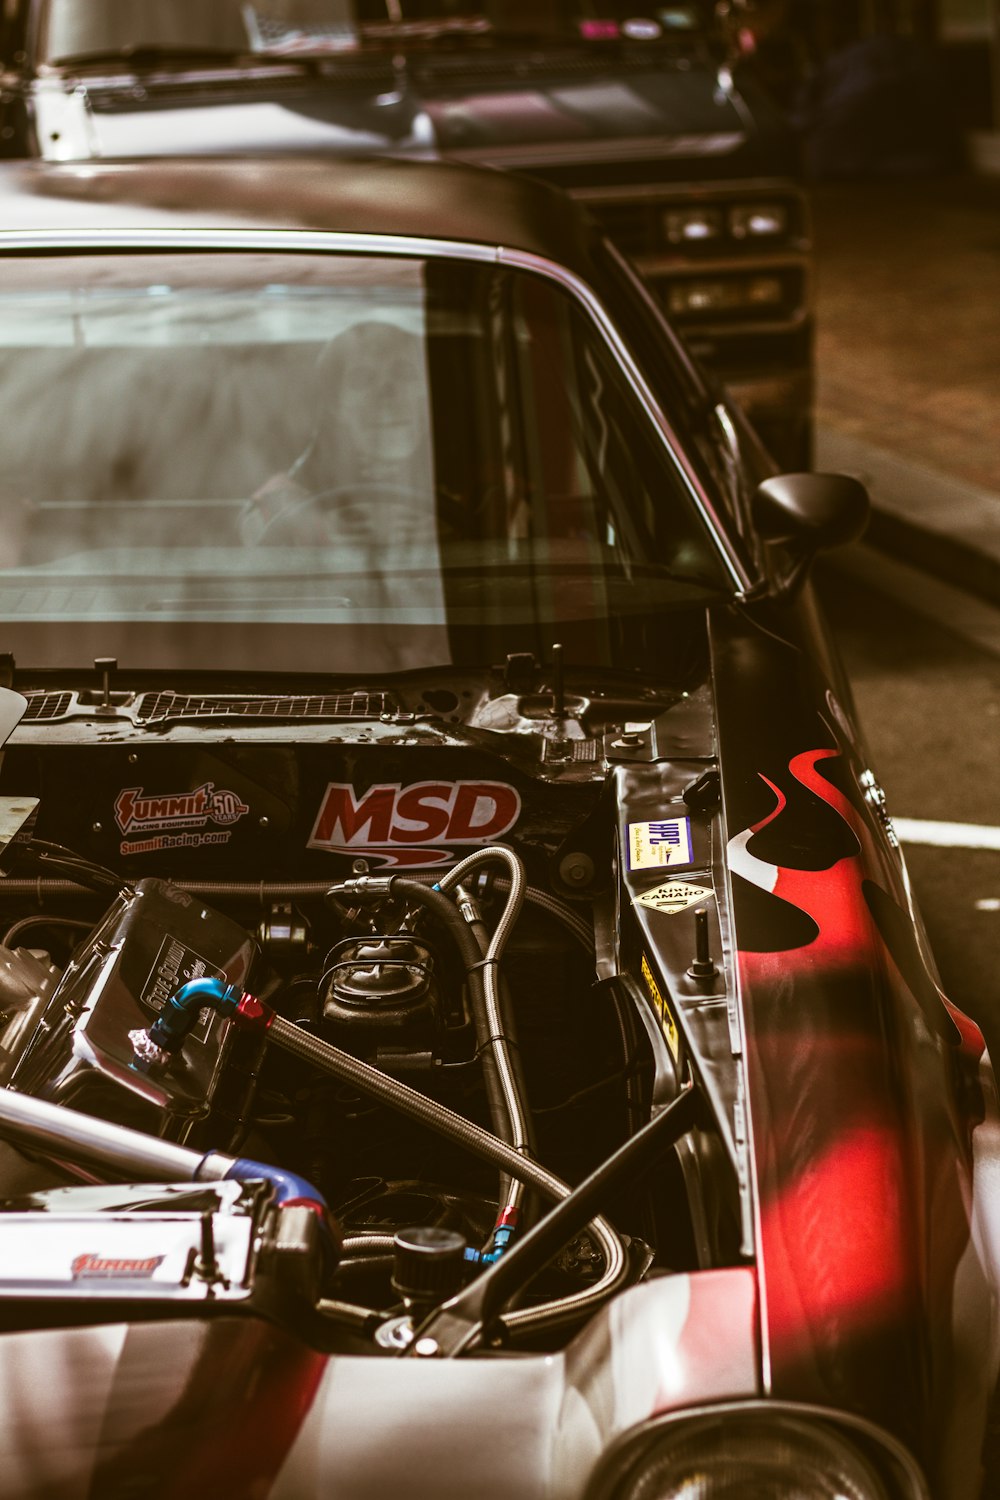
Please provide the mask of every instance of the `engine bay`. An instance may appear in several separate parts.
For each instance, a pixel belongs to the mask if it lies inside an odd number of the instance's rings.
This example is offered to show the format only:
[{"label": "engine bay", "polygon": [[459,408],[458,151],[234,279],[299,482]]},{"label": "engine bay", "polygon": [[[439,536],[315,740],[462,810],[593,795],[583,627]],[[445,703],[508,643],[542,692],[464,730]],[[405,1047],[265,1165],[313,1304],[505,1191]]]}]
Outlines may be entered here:
[{"label": "engine bay", "polygon": [[[558,735],[545,733],[552,707],[545,693],[492,701],[493,730],[393,719],[338,725],[335,743],[171,722],[137,740],[134,718],[113,712],[80,744],[71,703],[62,722],[29,717],[5,750],[0,790],[40,802],[21,865],[0,882],[0,1097],[22,1096],[210,1160],[220,1153],[304,1184],[330,1211],[336,1247],[315,1279],[333,1322],[398,1353],[426,1314],[496,1263],[521,1236],[608,1164],[691,1080],[685,1048],[664,1046],[663,997],[629,924],[622,929],[615,757],[651,760],[670,734],[691,738],[705,711],[696,699],[649,699],[650,719],[609,715],[567,694]],[[600,1205],[556,1245],[492,1330],[496,1342],[553,1348],[613,1291],[648,1275],[739,1257],[739,1232],[715,1128],[708,1114],[651,1177],[618,1172]],[[85,1184],[107,1184],[107,1205],[122,1217],[114,1184],[143,1180],[109,1158],[42,1148],[29,1129],[1,1132],[0,1197],[11,1215]],[[706,865],[711,808],[692,809],[690,863]],[[704,781],[694,760],[674,780]]]}]

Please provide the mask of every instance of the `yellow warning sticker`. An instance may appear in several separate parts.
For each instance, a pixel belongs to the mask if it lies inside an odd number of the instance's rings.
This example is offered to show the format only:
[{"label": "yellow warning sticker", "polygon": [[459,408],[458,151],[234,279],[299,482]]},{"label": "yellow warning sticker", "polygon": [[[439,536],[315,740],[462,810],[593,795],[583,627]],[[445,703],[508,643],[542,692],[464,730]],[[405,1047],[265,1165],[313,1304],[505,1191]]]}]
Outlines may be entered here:
[{"label": "yellow warning sticker", "polygon": [[641,971],[646,987],[658,1016],[663,1033],[675,1061],[679,1058],[679,1036],[677,1027],[666,1001],[654,977],[647,959],[644,954],[641,961]]},{"label": "yellow warning sticker", "polygon": [[713,893],[711,889],[703,886],[681,881],[663,883],[635,897],[636,903],[654,910],[675,914],[712,897]]}]

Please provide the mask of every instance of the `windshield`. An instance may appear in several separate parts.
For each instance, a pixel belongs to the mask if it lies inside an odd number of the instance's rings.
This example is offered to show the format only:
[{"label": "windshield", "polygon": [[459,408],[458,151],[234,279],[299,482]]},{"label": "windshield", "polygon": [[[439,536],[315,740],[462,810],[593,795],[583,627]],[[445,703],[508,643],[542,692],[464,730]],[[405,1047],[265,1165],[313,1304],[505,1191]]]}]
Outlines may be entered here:
[{"label": "windshield", "polygon": [[100,654],[137,669],[359,671],[502,660],[504,652],[575,642],[576,659],[615,665],[664,648],[649,622],[725,586],[721,562],[665,446],[598,330],[577,301],[542,276],[467,261],[243,252],[187,252],[9,258],[0,294],[0,438],[3,532],[0,536],[0,646],[26,667],[77,666]]},{"label": "windshield", "polygon": [[608,0],[596,14],[586,0],[549,0],[529,5],[522,0],[251,0],[74,0],[48,0],[41,15],[40,56],[47,63],[124,54],[302,55],[345,51],[357,45],[364,35],[385,31],[481,36],[513,34],[574,36],[600,42],[622,37],[645,42],[699,28],[706,10],[701,0],[669,5],[626,4],[624,0]]}]

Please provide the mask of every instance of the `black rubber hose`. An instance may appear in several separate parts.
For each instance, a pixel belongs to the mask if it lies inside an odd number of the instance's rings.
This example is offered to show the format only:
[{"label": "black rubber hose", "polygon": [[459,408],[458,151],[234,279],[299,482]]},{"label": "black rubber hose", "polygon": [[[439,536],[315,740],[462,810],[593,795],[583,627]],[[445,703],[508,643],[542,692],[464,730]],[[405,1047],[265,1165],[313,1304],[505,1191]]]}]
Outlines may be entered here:
[{"label": "black rubber hose", "polygon": [[[488,1050],[490,1034],[483,975],[481,964],[483,953],[476,935],[461,915],[450,897],[417,880],[399,876],[392,880],[391,891],[419,904],[435,914],[454,936],[465,969],[487,1099],[488,1111],[493,1134],[509,1144],[514,1144],[512,1124],[503,1097],[493,1061]],[[501,1181],[501,1200],[505,1190],[505,1183]]]}]

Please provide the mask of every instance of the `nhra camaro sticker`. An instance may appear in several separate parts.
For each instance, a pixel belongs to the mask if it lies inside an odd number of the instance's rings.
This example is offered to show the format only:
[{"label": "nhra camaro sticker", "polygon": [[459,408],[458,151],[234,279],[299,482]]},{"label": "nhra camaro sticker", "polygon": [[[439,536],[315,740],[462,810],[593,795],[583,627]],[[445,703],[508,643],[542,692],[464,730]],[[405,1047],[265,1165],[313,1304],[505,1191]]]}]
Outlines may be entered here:
[{"label": "nhra camaro sticker", "polygon": [[693,858],[689,817],[685,816],[656,822],[632,823],[628,824],[628,858],[630,871],[662,867],[691,865]]},{"label": "nhra camaro sticker", "polygon": [[114,802],[117,825],[124,837],[120,847],[121,854],[151,853],[158,850],[224,844],[230,840],[232,827],[251,810],[233,790],[218,789],[213,782],[207,782],[195,790],[177,793],[148,793],[141,787],[124,788]]},{"label": "nhra camaro sticker", "polygon": [[636,904],[669,914],[676,914],[689,907],[712,897],[713,893],[711,888],[680,881],[674,881],[665,883],[635,897]]},{"label": "nhra camaro sticker", "polygon": [[449,864],[456,857],[451,846],[482,846],[502,836],[516,824],[522,803],[518,792],[506,783],[472,781],[446,782],[428,781],[405,786],[399,783],[376,785],[357,795],[352,784],[328,784],[307,847],[380,860],[383,865],[412,868]]}]

